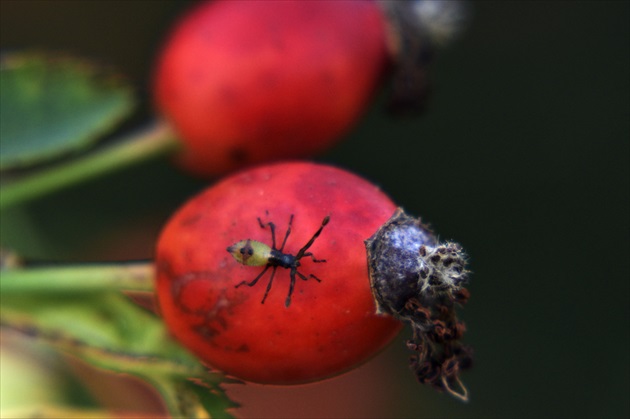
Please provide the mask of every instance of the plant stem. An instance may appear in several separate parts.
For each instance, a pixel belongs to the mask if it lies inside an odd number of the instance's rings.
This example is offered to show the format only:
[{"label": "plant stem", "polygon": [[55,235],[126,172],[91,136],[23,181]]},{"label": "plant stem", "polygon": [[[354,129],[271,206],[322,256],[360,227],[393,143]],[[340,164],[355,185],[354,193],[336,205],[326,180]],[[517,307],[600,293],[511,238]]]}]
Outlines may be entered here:
[{"label": "plant stem", "polygon": [[153,264],[149,262],[90,265],[80,265],[53,267],[19,268],[3,270],[0,275],[0,290],[1,294],[18,293],[23,294],[36,292],[41,293],[69,293],[115,291],[139,291],[152,292],[154,288],[153,284],[154,272]]},{"label": "plant stem", "polygon": [[38,171],[33,174],[9,182],[0,188],[0,210],[10,206],[21,204],[69,186],[75,185],[93,178],[107,174],[160,155],[164,155],[174,152],[179,145],[175,135],[166,123],[161,121],[154,123],[142,131],[130,135],[111,146],[77,158],[69,162]]}]

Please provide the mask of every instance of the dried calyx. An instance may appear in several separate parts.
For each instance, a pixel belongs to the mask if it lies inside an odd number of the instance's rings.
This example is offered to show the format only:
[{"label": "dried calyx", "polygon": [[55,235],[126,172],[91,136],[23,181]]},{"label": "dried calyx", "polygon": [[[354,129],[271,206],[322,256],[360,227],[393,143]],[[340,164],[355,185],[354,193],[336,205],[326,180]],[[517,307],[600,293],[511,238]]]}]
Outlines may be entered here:
[{"label": "dried calyx", "polygon": [[439,243],[430,228],[418,219],[408,216],[400,207],[391,218],[370,238],[365,242],[367,251],[370,281],[378,312],[391,315],[411,324],[414,336],[407,343],[408,347],[417,353],[411,357],[411,367],[420,382],[429,384],[438,390],[445,391],[466,402],[468,398],[467,390],[459,379],[459,373],[472,365],[472,350],[460,342],[465,328],[464,324],[458,320],[455,310],[456,305],[463,306],[469,298],[469,291],[463,287],[468,280],[469,272],[466,268],[466,256],[461,246],[453,242]]},{"label": "dried calyx", "polygon": [[393,62],[392,86],[388,106],[389,110],[398,113],[423,110],[430,89],[427,74],[427,69],[436,51],[450,42],[460,34],[466,26],[470,15],[468,4],[460,0],[380,0],[379,3],[386,17],[387,23],[387,46]]}]

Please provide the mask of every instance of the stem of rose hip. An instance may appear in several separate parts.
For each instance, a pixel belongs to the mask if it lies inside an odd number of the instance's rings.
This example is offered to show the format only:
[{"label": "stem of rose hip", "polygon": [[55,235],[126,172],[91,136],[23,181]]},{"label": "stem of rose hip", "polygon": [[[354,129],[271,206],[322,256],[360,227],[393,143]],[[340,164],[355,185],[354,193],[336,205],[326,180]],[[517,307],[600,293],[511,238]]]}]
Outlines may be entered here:
[{"label": "stem of rose hip", "polygon": [[24,203],[70,186],[76,185],[91,179],[96,178],[155,157],[172,153],[179,147],[179,143],[168,123],[161,121],[156,121],[140,131],[127,135],[109,146],[57,165],[37,171],[32,174],[7,182],[0,188],[0,209]]},{"label": "stem of rose hip", "polygon": [[22,295],[28,293],[43,293],[52,294],[57,293],[90,292],[121,291],[132,291],[153,292],[154,269],[152,262],[138,262],[134,263],[56,266],[52,267],[26,267],[3,270],[1,274],[0,292],[5,296],[15,293]]}]

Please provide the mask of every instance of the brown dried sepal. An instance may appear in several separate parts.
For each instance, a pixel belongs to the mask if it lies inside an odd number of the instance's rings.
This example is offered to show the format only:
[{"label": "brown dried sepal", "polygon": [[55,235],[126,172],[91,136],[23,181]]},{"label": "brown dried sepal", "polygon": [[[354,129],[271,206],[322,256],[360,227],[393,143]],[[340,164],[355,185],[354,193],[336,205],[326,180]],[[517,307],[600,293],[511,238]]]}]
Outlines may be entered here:
[{"label": "brown dried sepal", "polygon": [[392,63],[391,89],[388,102],[388,110],[393,113],[420,113],[424,111],[431,89],[428,73],[437,51],[456,37],[466,25],[469,14],[466,2],[454,0],[440,1],[379,0],[379,4],[386,18],[387,26],[387,44]]},{"label": "brown dried sepal", "polygon": [[464,305],[470,297],[469,291],[462,286],[469,280],[469,272],[466,268],[467,257],[460,245],[452,242],[438,243],[432,231],[418,219],[407,215],[399,208],[390,219],[371,237],[365,242],[367,252],[370,281],[378,313],[391,315],[412,325],[413,337],[407,343],[408,348],[417,353],[411,357],[410,365],[419,382],[429,384],[441,391],[445,391],[463,401],[468,401],[468,392],[459,377],[460,372],[472,366],[472,349],[460,343],[467,326],[458,320],[455,307]]},{"label": "brown dried sepal", "polygon": [[440,302],[431,307],[422,306],[418,300],[410,301],[406,307],[409,311],[406,315],[412,326],[413,338],[407,341],[407,347],[417,353],[410,358],[410,367],[420,383],[429,384],[439,391],[445,391],[463,401],[468,401],[468,391],[459,378],[460,372],[471,367],[472,363],[472,348],[463,345],[460,341],[466,328],[462,322],[458,321],[454,308],[455,300],[445,295]]}]

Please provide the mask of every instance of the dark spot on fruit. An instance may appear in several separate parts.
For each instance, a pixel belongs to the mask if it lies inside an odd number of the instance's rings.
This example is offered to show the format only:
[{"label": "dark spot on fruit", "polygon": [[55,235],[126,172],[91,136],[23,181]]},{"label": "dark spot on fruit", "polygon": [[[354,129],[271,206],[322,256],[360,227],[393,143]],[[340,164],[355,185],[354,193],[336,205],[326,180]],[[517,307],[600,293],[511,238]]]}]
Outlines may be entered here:
[{"label": "dark spot on fruit", "polygon": [[202,214],[197,214],[192,216],[186,217],[180,221],[180,225],[183,227],[191,227],[195,225],[202,217]]},{"label": "dark spot on fruit", "polygon": [[206,324],[196,326],[192,327],[192,330],[203,337],[206,340],[212,340],[221,332],[216,328],[212,327]]},{"label": "dark spot on fruit", "polygon": [[250,348],[246,344],[242,344],[242,345],[238,347],[235,351],[236,352],[245,353],[250,352]]},{"label": "dark spot on fruit", "polygon": [[248,153],[244,148],[240,147],[235,147],[230,150],[228,155],[229,159],[236,163],[243,163],[247,161],[248,157]]}]

